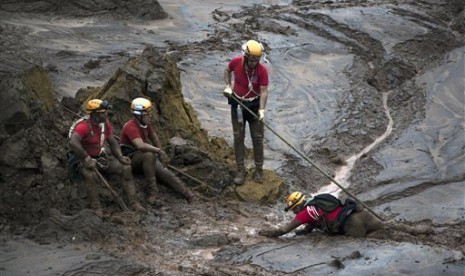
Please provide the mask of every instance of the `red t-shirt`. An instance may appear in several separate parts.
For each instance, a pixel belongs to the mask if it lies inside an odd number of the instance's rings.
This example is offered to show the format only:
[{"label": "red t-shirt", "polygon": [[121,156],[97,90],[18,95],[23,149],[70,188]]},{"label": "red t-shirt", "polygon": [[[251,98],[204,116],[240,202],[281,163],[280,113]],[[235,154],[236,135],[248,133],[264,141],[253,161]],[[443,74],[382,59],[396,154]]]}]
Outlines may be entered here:
[{"label": "red t-shirt", "polygon": [[[82,139],[81,143],[83,148],[89,156],[94,157],[98,156],[100,153],[103,145],[100,144],[101,134],[101,130],[99,125],[87,120],[84,120],[75,125],[73,132],[79,135]],[[112,127],[108,119],[105,123],[104,141],[106,141],[109,136],[112,135],[113,131]],[[89,123],[92,128],[93,135],[91,135],[91,130],[90,132]]]},{"label": "red t-shirt", "polygon": [[139,127],[139,125],[136,118],[132,118],[131,120],[127,121],[123,127],[122,132],[120,138],[120,144],[131,145],[133,145],[131,141],[135,139],[140,138],[142,139],[144,143],[147,143],[148,139],[148,133],[153,130],[152,124],[148,124],[146,128]]},{"label": "red t-shirt", "polygon": [[[313,206],[306,206],[303,210],[296,214],[295,219],[301,223],[302,224],[316,224],[318,223],[318,219],[323,215],[323,211],[320,209],[318,209]],[[336,220],[338,215],[342,209],[341,205],[334,210],[330,212],[324,217],[327,222],[332,222]]]},{"label": "red t-shirt", "polygon": [[[234,76],[234,81],[233,90],[236,95],[240,97],[247,98],[254,98],[260,94],[260,86],[268,86],[269,81],[268,78],[268,70],[263,64],[259,62],[253,70],[249,71],[246,70],[247,65],[243,65],[245,61],[243,56],[237,56],[230,61],[227,66],[229,70],[233,72]],[[253,92],[249,92],[249,79],[252,84],[253,88]]]}]

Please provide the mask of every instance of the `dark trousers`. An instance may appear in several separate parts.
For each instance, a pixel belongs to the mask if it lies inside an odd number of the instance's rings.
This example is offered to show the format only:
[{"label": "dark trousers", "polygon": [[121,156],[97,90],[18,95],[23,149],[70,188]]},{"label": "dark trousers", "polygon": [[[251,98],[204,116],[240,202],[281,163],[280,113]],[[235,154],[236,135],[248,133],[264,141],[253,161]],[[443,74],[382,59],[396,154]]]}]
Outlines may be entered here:
[{"label": "dark trousers", "polygon": [[[263,138],[264,140],[264,126],[262,122],[258,121],[259,97],[255,100],[250,102],[242,102],[257,116],[254,116],[240,106],[232,99],[230,103],[231,105],[231,117],[234,139],[234,146],[236,163],[238,170],[245,170],[245,166],[244,162],[245,156],[245,147],[244,143],[245,135],[245,125],[248,123],[253,145],[254,160],[256,168],[262,168],[264,161]],[[237,108],[242,108],[243,123],[239,123],[238,116],[238,112]]]}]

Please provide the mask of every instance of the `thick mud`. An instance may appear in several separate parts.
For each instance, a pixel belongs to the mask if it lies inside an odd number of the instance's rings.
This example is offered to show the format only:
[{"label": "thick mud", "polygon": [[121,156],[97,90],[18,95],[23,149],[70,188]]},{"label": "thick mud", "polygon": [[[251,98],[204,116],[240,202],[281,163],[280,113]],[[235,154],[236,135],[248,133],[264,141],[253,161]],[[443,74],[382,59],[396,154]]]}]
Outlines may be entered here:
[{"label": "thick mud", "polygon": [[[465,30],[464,1],[247,1],[186,1],[161,1],[135,1],[130,9],[124,1],[101,2],[97,8],[86,1],[72,1],[61,9],[52,8],[51,1],[4,1],[0,6],[1,57],[0,72],[4,79],[20,73],[34,64],[47,68],[56,98],[75,95],[79,89],[103,86],[119,67],[150,45],[174,57],[181,72],[181,83],[185,100],[192,105],[204,130],[212,137],[220,137],[233,144],[228,106],[222,94],[224,69],[228,60],[239,53],[241,44],[249,39],[258,39],[265,44],[271,83],[266,115],[267,124],[283,138],[266,131],[265,168],[278,174],[285,182],[280,194],[296,189],[314,194],[320,191],[330,191],[342,197],[347,196],[323,174],[282,141],[290,143],[330,176],[389,221],[402,221],[407,224],[433,227],[435,234],[414,236],[401,232],[378,232],[364,240],[316,233],[304,236],[289,234],[275,240],[256,235],[260,228],[282,224],[292,218],[279,201],[249,202],[237,200],[234,186],[189,204],[168,189],[162,188],[163,206],[143,216],[116,211],[108,202],[112,215],[101,219],[85,207],[85,198],[71,193],[67,183],[35,179],[17,189],[7,190],[9,179],[8,169],[1,176],[3,218],[0,224],[0,271],[6,275],[339,275],[355,274],[464,275],[465,182],[464,96]],[[29,200],[42,209],[38,218],[36,210],[19,214],[5,207]],[[51,207],[47,201],[68,190],[71,202]],[[2,124],[1,142],[12,137]],[[51,152],[45,163],[58,163]]]}]

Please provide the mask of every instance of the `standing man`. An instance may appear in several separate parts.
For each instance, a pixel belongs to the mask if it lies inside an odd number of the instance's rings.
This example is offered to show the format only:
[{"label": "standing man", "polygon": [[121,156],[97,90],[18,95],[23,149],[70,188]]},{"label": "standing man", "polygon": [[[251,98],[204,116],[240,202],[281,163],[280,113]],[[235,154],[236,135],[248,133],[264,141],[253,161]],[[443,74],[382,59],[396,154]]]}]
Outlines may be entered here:
[{"label": "standing man", "polygon": [[163,166],[162,161],[165,165],[170,161],[168,156],[161,148],[161,144],[157,135],[153,127],[150,123],[149,115],[152,105],[150,100],[143,98],[135,98],[131,104],[131,111],[135,116],[124,124],[120,139],[120,143],[124,154],[130,157],[133,170],[138,171],[142,171],[146,179],[148,186],[148,202],[152,205],[156,204],[158,194],[157,177],[163,182],[171,187],[177,192],[181,194],[190,202],[194,199],[194,195],[190,189],[177,177],[170,171]]},{"label": "standing man", "polygon": [[[87,190],[90,206],[99,216],[103,215],[99,197],[99,177],[97,170],[109,174],[118,175],[122,186],[127,195],[130,206],[134,211],[146,211],[139,203],[137,199],[136,190],[133,179],[130,159],[123,156],[117,140],[113,135],[113,129],[107,117],[107,111],[109,107],[109,102],[98,99],[93,99],[87,102],[86,110],[89,115],[82,118],[70,129],[70,145],[76,160],[73,167],[81,173],[86,183]],[[108,142],[110,149],[107,149],[105,142]]]},{"label": "standing man", "polygon": [[[244,143],[245,133],[245,123],[248,122],[252,140],[255,166],[253,177],[254,182],[262,183],[263,179],[263,172],[264,152],[263,148],[264,128],[263,122],[268,93],[268,69],[260,62],[264,49],[262,44],[254,40],[249,40],[242,46],[243,54],[232,59],[228,64],[224,72],[224,80],[226,84],[224,91],[224,95],[228,98],[228,102],[231,106],[231,119],[233,128],[235,156],[237,168],[237,174],[233,181],[237,185],[241,185],[245,182],[246,172],[244,161],[245,155],[245,147]],[[255,115],[251,114],[240,106],[237,102],[238,101],[248,107]],[[234,83],[232,86],[232,73],[234,77]]]}]

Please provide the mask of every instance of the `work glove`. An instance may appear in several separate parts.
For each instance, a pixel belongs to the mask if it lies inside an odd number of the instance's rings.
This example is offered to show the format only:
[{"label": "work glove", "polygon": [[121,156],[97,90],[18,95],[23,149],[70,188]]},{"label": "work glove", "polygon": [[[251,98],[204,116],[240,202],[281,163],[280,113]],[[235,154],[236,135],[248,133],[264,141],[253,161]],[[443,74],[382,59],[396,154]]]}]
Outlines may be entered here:
[{"label": "work glove", "polygon": [[131,160],[130,158],[126,156],[123,156],[118,159],[123,165],[131,165]]},{"label": "work glove", "polygon": [[89,156],[87,156],[82,162],[83,166],[87,169],[91,170],[95,170],[96,169],[97,161],[97,160],[92,158]]},{"label": "work glove", "polygon": [[170,158],[166,153],[166,152],[160,149],[158,152],[158,155],[159,159],[165,167],[168,166],[169,163],[171,159]]},{"label": "work glove", "polygon": [[265,110],[263,109],[259,109],[258,112],[258,120],[261,121],[263,120],[265,115],[263,114],[265,114]]},{"label": "work glove", "polygon": [[229,98],[229,96],[230,98],[232,94],[232,90],[230,85],[227,85],[224,90],[223,93],[224,96]]}]

